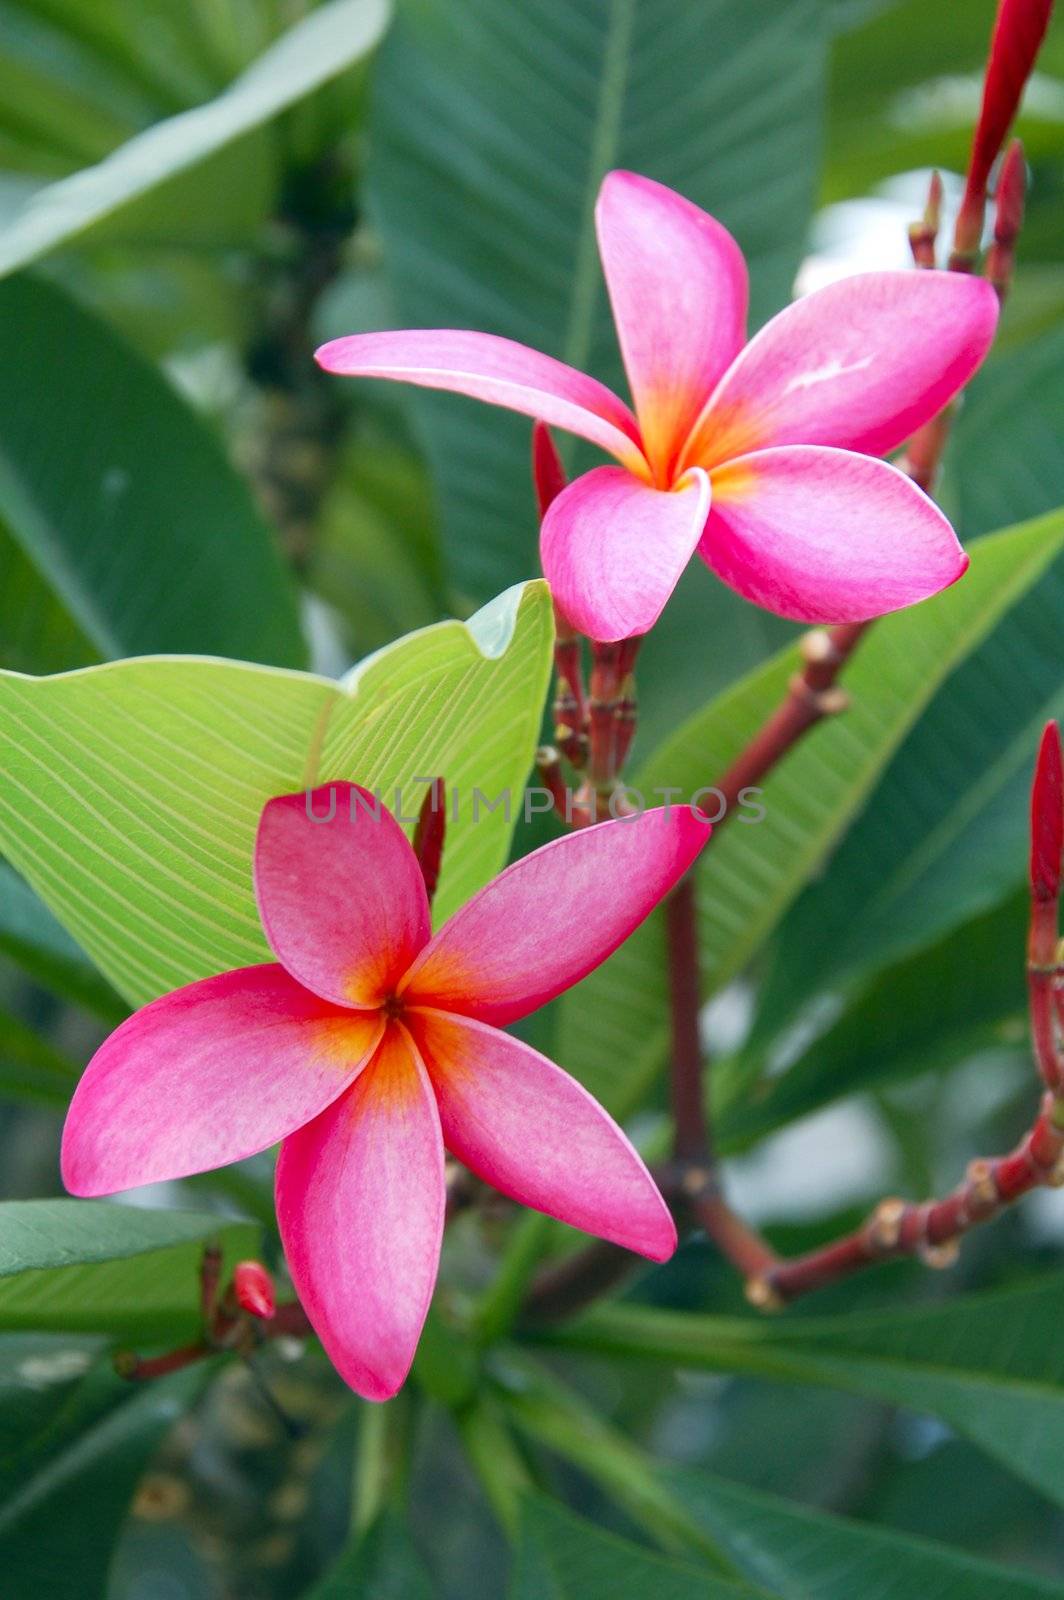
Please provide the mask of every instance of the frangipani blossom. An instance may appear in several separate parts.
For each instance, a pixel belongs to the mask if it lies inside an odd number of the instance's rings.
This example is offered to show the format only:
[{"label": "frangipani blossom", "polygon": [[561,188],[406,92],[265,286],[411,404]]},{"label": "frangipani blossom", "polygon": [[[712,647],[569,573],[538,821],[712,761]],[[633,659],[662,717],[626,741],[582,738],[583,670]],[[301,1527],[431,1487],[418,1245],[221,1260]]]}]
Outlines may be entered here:
[{"label": "frangipani blossom", "polygon": [[859,621],[924,599],[961,577],[968,562],[947,519],[910,480],[879,457],[898,447],[961,390],[989,348],[999,311],[993,289],[979,278],[933,271],[869,273],[827,286],[786,308],[746,344],[747,274],[740,248],[721,224],[670,189],[633,173],[613,172],[603,182],[596,211],[599,247],[635,410],[593,378],[508,339],[470,331],[422,330],[370,333],[335,339],[316,353],[321,366],[334,373],[396,380],[473,396],[566,429],[612,454],[620,465],[596,467],[571,483],[549,508],[541,529],[542,566],[560,605],[579,631],[603,642],[643,633],[653,626],[693,552],[744,597],[778,614],[804,621]]},{"label": "frangipani blossom", "polygon": [[282,1140],[276,1176],[277,1215],[288,1264],[305,1310],[343,1379],[368,1399],[387,1399],[408,1372],[435,1285],[445,1210],[444,1147],[497,1190],[657,1261],[671,1256],[677,1240],[672,1218],[643,1163],[621,1130],[581,1086],[541,1054],[499,1030],[575,984],[616,949],[690,866],[711,830],[690,808],[665,809],[588,828],[548,844],[505,870],[432,936],[426,890],[415,852],[393,816],[362,788],[338,783],[269,801],[262,815],[255,850],[255,884],[262,922],[277,962],[223,973],[161,997],[125,1021],[93,1057],[74,1095],[63,1134],[62,1175],[71,1193],[92,1196],[186,1175],[245,1158]]}]

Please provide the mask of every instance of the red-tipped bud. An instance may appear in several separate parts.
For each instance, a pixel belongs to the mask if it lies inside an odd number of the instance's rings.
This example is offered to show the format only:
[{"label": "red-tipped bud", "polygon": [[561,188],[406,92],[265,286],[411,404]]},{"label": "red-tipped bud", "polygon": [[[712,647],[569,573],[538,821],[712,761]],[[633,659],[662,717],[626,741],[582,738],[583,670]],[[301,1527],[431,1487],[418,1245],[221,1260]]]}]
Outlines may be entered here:
[{"label": "red-tipped bud", "polygon": [[1010,143],[1001,166],[995,196],[996,211],[994,236],[998,244],[1009,246],[1014,244],[1022,226],[1026,186],[1026,166],[1022,142],[1017,138]]},{"label": "red-tipped bud", "polygon": [[973,256],[979,248],[988,176],[1017,110],[1026,82],[1030,76],[1049,21],[1054,0],[1000,0],[991,42],[980,114],[974,136],[965,192],[957,224],[955,251],[964,256]]},{"label": "red-tipped bud", "polygon": [[1055,902],[1060,892],[1062,853],[1064,849],[1064,775],[1059,728],[1056,720],[1050,720],[1044,730],[1037,759],[1031,797],[1031,825],[1030,882],[1032,897],[1040,903]]},{"label": "red-tipped bud", "polygon": [[251,1315],[262,1320],[269,1320],[274,1317],[276,1309],[275,1289],[271,1276],[261,1264],[255,1261],[243,1261],[234,1268],[233,1287],[236,1300],[242,1309]]},{"label": "red-tipped bud", "polygon": [[421,869],[430,903],[435,893],[441,868],[446,826],[446,810],[445,785],[442,777],[437,777],[431,783],[421,806],[413,840],[413,847]]},{"label": "red-tipped bud", "polygon": [[539,513],[541,520],[552,503],[567,485],[567,476],[549,428],[543,422],[535,421],[532,434],[532,471]]}]

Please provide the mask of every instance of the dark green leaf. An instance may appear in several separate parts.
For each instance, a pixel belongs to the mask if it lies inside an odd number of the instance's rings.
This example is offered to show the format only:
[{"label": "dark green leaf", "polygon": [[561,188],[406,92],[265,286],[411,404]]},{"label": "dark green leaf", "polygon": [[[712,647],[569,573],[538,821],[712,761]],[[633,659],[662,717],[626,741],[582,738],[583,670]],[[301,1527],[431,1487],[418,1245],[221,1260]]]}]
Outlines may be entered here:
[{"label": "dark green leaf", "polygon": [[23,880],[4,864],[0,862],[0,951],[18,964],[33,978],[62,995],[83,1005],[109,1021],[121,1021],[127,1013],[127,1008],[82,950]]},{"label": "dark green leaf", "polygon": [[751,1600],[767,1591],[725,1581],[690,1563],[665,1559],[575,1517],[545,1498],[529,1496],[525,1502],[509,1600],[652,1600]]},{"label": "dark green leaf", "polygon": [[103,655],[172,651],[233,654],[281,665],[299,665],[305,657],[293,592],[248,492],[208,430],[163,378],[98,319],[43,281],[17,277],[0,285],[0,513],[27,556],[56,591],[84,634]]},{"label": "dark green leaf", "polygon": [[105,1361],[74,1382],[89,1357],[88,1350],[72,1341],[0,1341],[0,1404],[17,1406],[27,1429],[0,1465],[0,1483],[4,1490],[0,1516],[0,1562],[5,1600],[85,1600],[104,1595],[113,1548],[139,1477],[167,1431],[196,1401],[211,1373],[208,1365],[191,1368],[135,1390],[116,1377]]},{"label": "dark green leaf", "polygon": [[359,1540],[341,1555],[325,1577],[302,1596],[304,1600],[432,1600],[434,1590],[427,1571],[413,1544],[407,1525],[396,1515],[384,1512]]},{"label": "dark green leaf", "polygon": [[1001,1596],[1013,1600],[1063,1600],[1064,1586],[972,1558],[945,1545],[863,1525],[718,1479],[686,1471],[665,1469],[667,1485],[698,1522],[720,1542],[749,1580],[786,1600],[910,1600],[917,1596],[945,1600],[971,1600],[974,1595]]},{"label": "dark green leaf", "polygon": [[[715,992],[743,969],[864,805],[904,736],[954,666],[970,653],[1040,579],[1064,542],[1064,512],[983,539],[972,549],[972,565],[964,581],[924,604],[878,621],[847,669],[844,681],[852,703],[846,714],[820,725],[773,769],[763,787],[764,819],[743,808],[706,850],[697,868],[704,990]],[[564,999],[559,1056],[597,1094],[622,1110],[636,1101],[664,1057],[666,1009],[661,916],[651,919],[601,968]],[[715,700],[676,732],[638,771],[633,782],[651,805],[662,785],[687,798],[720,775],[782,699],[798,661],[794,652],[785,652]],[[833,961],[849,961],[859,937],[853,908],[860,905],[862,930],[875,897],[889,893],[874,863],[854,861],[848,875],[840,872],[841,851],[830,874],[809,894],[832,899],[831,939],[823,921],[803,924],[803,945],[779,963],[791,1002],[808,999],[811,989],[794,975]],[[962,746],[954,728],[941,759]],[[965,792],[949,791],[958,812],[966,803]],[[989,725],[992,709],[984,703],[977,714]]]},{"label": "dark green leaf", "polygon": [[159,1339],[179,1344],[200,1328],[198,1267],[206,1243],[221,1243],[228,1263],[257,1253],[261,1236],[257,1225],[215,1215],[146,1209],[102,1201],[44,1200],[8,1202],[0,1206],[0,1331],[37,1330],[108,1333],[116,1338],[144,1341]]},{"label": "dark green leaf", "polygon": [[553,1344],[725,1372],[757,1374],[773,1379],[824,1385],[935,1416],[978,1445],[1058,1504],[1064,1503],[1060,1464],[1064,1449],[1064,1350],[1058,1333],[1064,1310],[1064,1276],[1055,1273],[1009,1290],[957,1298],[945,1304],[885,1314],[759,1322],[625,1306],[598,1309],[570,1327],[545,1336]]},{"label": "dark green leaf", "polygon": [[[733,228],[750,261],[755,325],[787,299],[804,239],[819,158],[823,64],[819,5],[806,1],[750,0],[741,8],[725,0],[536,0],[517,8],[489,0],[423,0],[403,13],[377,64],[370,199],[383,232],[398,318],[403,325],[474,327],[522,340],[616,385],[623,380],[596,252],[592,211],[599,180],[612,167],[633,168],[679,189]],[[461,591],[480,599],[535,569],[535,524],[528,462],[529,423],[461,399],[418,394],[416,398],[442,503],[444,540],[452,575]]]},{"label": "dark green leaf", "polygon": [[0,1009],[0,1098],[11,1100],[26,1100],[43,1104],[64,1111],[77,1079],[79,1068],[15,1017]]},{"label": "dark green leaf", "polygon": [[1025,893],[962,926],[944,940],[878,973],[822,1031],[810,1019],[795,1025],[801,1052],[782,1070],[777,1059],[774,1074],[752,1094],[750,1081],[765,1069],[766,1057],[755,1045],[747,1052],[737,1072],[721,1062],[719,1110],[725,1138],[742,1142],[816,1110],[831,1100],[956,1064],[979,1048],[1023,1039],[1026,1028],[1025,946],[1028,906]]}]

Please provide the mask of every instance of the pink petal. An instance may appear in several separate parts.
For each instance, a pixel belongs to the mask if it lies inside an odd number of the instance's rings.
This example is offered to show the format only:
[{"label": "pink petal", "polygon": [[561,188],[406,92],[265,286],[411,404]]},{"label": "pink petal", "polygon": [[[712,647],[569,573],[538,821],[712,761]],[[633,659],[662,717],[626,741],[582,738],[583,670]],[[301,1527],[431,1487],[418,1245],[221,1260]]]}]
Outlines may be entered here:
[{"label": "pink petal", "polygon": [[430,914],[423,878],[411,844],[388,809],[366,790],[343,781],[271,800],[262,813],[255,848],[255,887],[263,929],[276,956],[299,981],[329,1001],[372,1008],[385,1000],[430,935]]},{"label": "pink petal", "polygon": [[348,376],[388,379],[462,394],[523,413],[583,437],[638,470],[643,461],[638,426],[629,408],[604,385],[555,359],[509,339],[472,330],[415,330],[355,334],[328,342],[316,352],[316,360],[327,371]]},{"label": "pink petal", "polygon": [[450,918],[415,963],[401,989],[405,1003],[457,1011],[500,1026],[528,1013],[575,984],[608,957],[644,919],[693,862],[712,831],[703,816],[684,804],[647,811],[639,816],[604,822],[552,841],[509,867]]},{"label": "pink petal", "polygon": [[822,444],[881,455],[901,444],[953,397],[977,369],[992,342],[998,315],[998,299],[987,281],[971,275],[934,271],[864,273],[829,285],[788,306],[756,335],[724,376],[683,454],[682,462],[709,466],[762,447],[790,444]]},{"label": "pink petal", "polygon": [[279,966],[268,964],[226,973],[186,986],[151,1003],[121,1024],[93,1056],[74,1094],[62,1136],[62,1178],[69,1192],[79,1195],[98,1195],[219,1167],[266,1149],[328,1107],[359,1072],[380,1037],[382,1019],[329,1005],[302,987]]},{"label": "pink petal", "polygon": [[345,1381],[366,1399],[387,1400],[398,1390],[408,1373],[430,1302],[437,1273],[445,1210],[443,1148],[438,1113],[432,1087],[403,1027],[391,1026],[372,1062],[347,1095],[283,1143],[276,1174],[277,1215],[286,1256],[298,1295],[329,1357]]},{"label": "pink petal", "polygon": [[706,474],[696,467],[671,492],[652,488],[621,467],[598,467],[574,481],[551,503],[541,528],[541,561],[555,598],[578,630],[599,641],[614,641],[647,632],[656,622],[698,543],[710,505],[710,485]]},{"label": "pink petal", "polygon": [[674,1222],[648,1170],[622,1131],[581,1085],[529,1046],[483,1023],[437,1011],[413,1011],[406,1014],[432,1080],[447,1148],[477,1175],[517,1201],[660,1262],[672,1255],[678,1242]]},{"label": "pink petal", "polygon": [[949,523],[938,507],[899,470],[884,462],[850,452],[819,447],[793,446],[762,451],[728,462],[713,472],[714,502],[699,552],[714,572],[746,598],[779,615],[803,621],[861,621],[923,600],[959,579],[969,563]]},{"label": "pink petal", "polygon": [[662,184],[629,172],[614,171],[602,183],[596,210],[598,241],[620,343],[647,457],[665,483],[688,434],[717,381],[743,346],[748,294],[746,268],[740,248],[722,224]]}]

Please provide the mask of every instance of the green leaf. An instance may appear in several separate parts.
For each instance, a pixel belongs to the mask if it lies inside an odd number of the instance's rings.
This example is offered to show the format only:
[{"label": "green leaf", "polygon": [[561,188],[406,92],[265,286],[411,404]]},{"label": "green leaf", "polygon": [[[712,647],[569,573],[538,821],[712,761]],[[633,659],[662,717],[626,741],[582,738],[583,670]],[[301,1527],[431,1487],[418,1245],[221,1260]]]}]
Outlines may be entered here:
[{"label": "green leaf", "polygon": [[1064,1355],[1058,1333],[1064,1309],[1064,1275],[1053,1274],[1004,1291],[959,1297],[945,1304],[882,1314],[760,1322],[626,1306],[601,1307],[570,1326],[540,1336],[553,1346],[670,1363],[683,1367],[759,1375],[774,1380],[827,1386],[936,1416],[1058,1504],[1064,1503],[1064,1490],[1059,1465],[1064,1447]]},{"label": "green leaf", "polygon": [[0,1098],[11,1100],[25,1100],[46,1105],[58,1110],[65,1110],[78,1075],[77,1066],[15,1017],[0,1008]]},{"label": "green leaf", "polygon": [[[332,0],[299,21],[213,101],[159,123],[128,141],[95,167],[64,179],[35,195],[0,237],[0,274],[11,273],[85,233],[89,229],[263,125],[357,61],[377,43],[389,16],[386,0]],[[220,193],[239,203],[240,191],[223,185]],[[159,203],[170,207],[175,196],[159,196]]]},{"label": "green leaf", "polygon": [[122,1021],[128,1009],[96,970],[83,951],[28,886],[7,866],[0,862],[0,951],[14,961],[34,979],[112,1022]]},{"label": "green leaf", "polygon": [[303,1595],[302,1600],[431,1600],[435,1592],[427,1571],[414,1545],[407,1524],[397,1514],[386,1512],[381,1514],[364,1535],[343,1552],[324,1578]]},{"label": "green leaf", "polygon": [[85,1373],[90,1350],[69,1340],[0,1340],[0,1402],[6,1414],[13,1405],[25,1428],[0,1459],[0,1562],[5,1600],[78,1600],[105,1594],[113,1549],[138,1480],[167,1431],[197,1400],[212,1372],[207,1362],[134,1390],[117,1378],[106,1362]]},{"label": "green leaf", "polygon": [[740,1600],[767,1592],[719,1579],[693,1564],[660,1557],[576,1517],[544,1497],[530,1496],[525,1500],[509,1600],[650,1600]]},{"label": "green leaf", "polygon": [[[993,906],[1022,879],[1027,839],[1026,791],[1041,723],[1064,708],[1060,692],[1058,642],[1064,623],[1064,562],[1055,560],[1002,626],[975,650],[916,725],[888,769],[881,786],[840,850],[831,874],[807,892],[787,920],[759,1023],[761,1042],[767,1041],[815,990],[839,984],[939,938],[955,925]],[[1028,347],[993,358],[966,394],[948,457],[944,498],[967,537],[996,525],[1003,518],[1039,515],[1064,502],[1064,462],[1052,421],[1064,404],[1064,334],[1058,329]],[[853,904],[861,904],[860,919],[850,917]]]},{"label": "green leaf", "polygon": [[175,1345],[195,1335],[200,1326],[198,1269],[205,1244],[221,1243],[228,1265],[258,1252],[261,1235],[256,1224],[199,1213],[155,1210],[100,1201],[42,1200],[5,1202],[0,1207],[0,1330],[103,1332],[115,1338],[142,1341],[162,1340]]},{"label": "green leaf", "polygon": [[[551,654],[551,607],[545,584],[534,582],[503,595],[468,624],[449,622],[425,628],[370,658],[343,682],[229,662],[148,658],[114,663],[43,680],[0,674],[0,731],[6,754],[0,781],[0,847],[131,1005],[214,972],[270,959],[254,900],[250,864],[259,815],[267,799],[320,780],[353,779],[379,793],[394,810],[397,790],[408,822],[415,817],[428,780],[442,773],[450,791],[447,841],[436,912],[444,917],[503,865],[537,739]],[[475,791],[491,800],[509,793],[511,812],[485,810]]]},{"label": "green leaf", "polygon": [[1009,1596],[1009,1600],[1062,1600],[1064,1585],[976,1559],[941,1544],[877,1528],[794,1504],[781,1498],[690,1471],[664,1469],[667,1485],[694,1518],[724,1546],[748,1579],[786,1600],[853,1600],[857,1596],[886,1600],[913,1600],[913,1596],[934,1596],[934,1600],[970,1600],[973,1595]]},{"label": "green leaf", "polygon": [[[764,820],[752,822],[753,811],[741,811],[706,849],[697,872],[705,992],[717,991],[749,961],[870,795],[904,736],[950,671],[971,652],[1043,574],[1064,543],[1064,511],[976,542],[964,581],[922,605],[880,620],[862,645],[844,676],[851,709],[817,728],[774,769],[763,788]],[[666,1043],[665,973],[661,918],[656,916],[562,1002],[560,1059],[614,1109],[625,1111],[636,1102],[663,1058]],[[721,774],[783,697],[799,661],[795,651],[787,651],[732,688],[683,726],[632,779],[649,804],[659,803],[654,790],[670,786],[685,799]],[[851,905],[865,902],[846,877],[834,892]],[[841,955],[848,954],[851,929],[835,941]],[[815,942],[818,958],[825,938],[818,928]]]},{"label": "green leaf", "polygon": [[26,277],[0,283],[0,513],[26,556],[60,596],[70,616],[103,656],[150,650],[233,653],[284,665],[300,665],[305,658],[293,591],[249,494],[210,432],[160,374],[95,317],[48,284]]},{"label": "green leaf", "polygon": [[[516,338],[618,386],[623,378],[596,252],[592,211],[599,181],[610,167],[629,167],[672,185],[733,228],[750,261],[755,324],[787,300],[808,222],[819,159],[823,66],[819,5],[807,0],[750,0],[740,9],[728,0],[614,0],[574,7],[570,0],[533,0],[517,9],[489,0],[421,0],[401,14],[376,66],[369,200],[382,232],[400,325],[472,327]],[[459,590],[480,598],[534,569],[536,528],[528,463],[529,423],[456,397],[412,396],[425,433],[442,507],[445,548]]]},{"label": "green leaf", "polygon": [[90,664],[100,659],[100,655],[30,558],[6,529],[0,526],[0,669],[36,673],[64,670]]},{"label": "green leaf", "polygon": [[942,941],[877,973],[823,1029],[816,1028],[811,1017],[795,1027],[802,1044],[796,1058],[761,1084],[755,1097],[746,1086],[766,1067],[766,1053],[756,1042],[743,1054],[741,1070],[727,1076],[719,1109],[724,1141],[742,1143],[814,1111],[842,1095],[852,1095],[927,1072],[956,1065],[979,1049],[1025,1037],[1027,1006],[1025,959],[1028,898],[1022,893],[964,925]]}]

